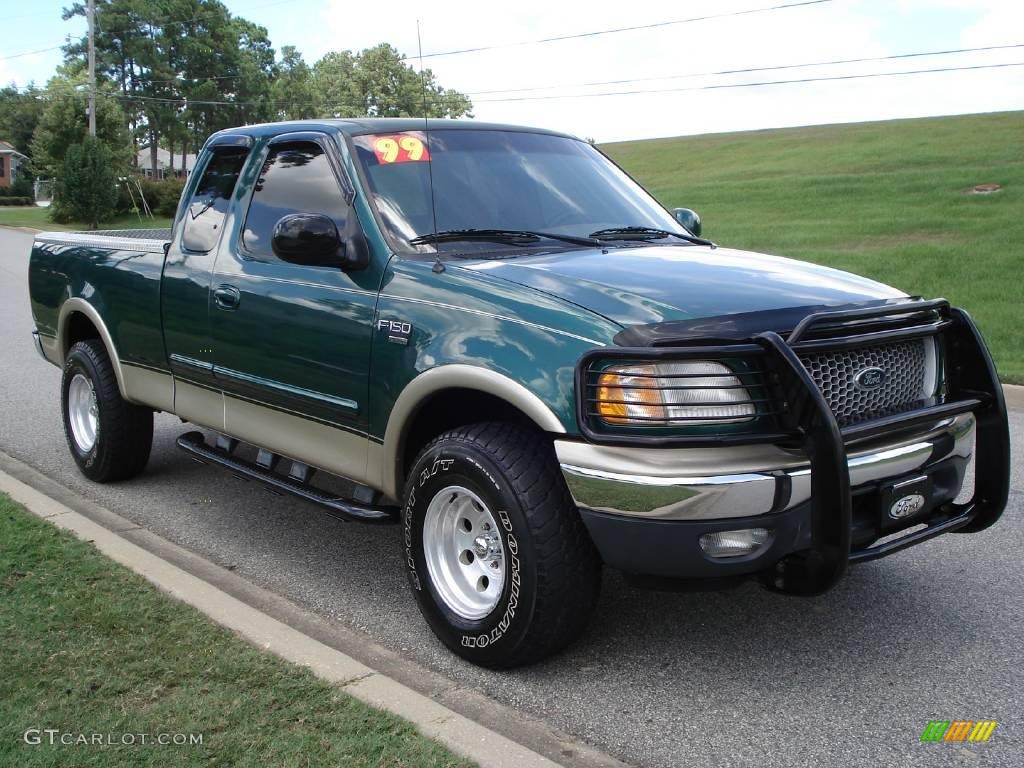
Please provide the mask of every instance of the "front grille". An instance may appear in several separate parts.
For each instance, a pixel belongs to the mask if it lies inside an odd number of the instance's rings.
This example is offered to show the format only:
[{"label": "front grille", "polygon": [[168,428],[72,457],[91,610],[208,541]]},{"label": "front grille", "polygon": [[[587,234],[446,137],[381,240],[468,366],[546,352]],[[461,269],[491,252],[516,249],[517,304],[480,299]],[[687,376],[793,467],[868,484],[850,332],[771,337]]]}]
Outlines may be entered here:
[{"label": "front grille", "polygon": [[[806,354],[800,355],[801,360],[824,395],[841,427],[872,419],[921,407],[935,394],[935,364],[934,339],[928,338],[863,347],[858,349]],[[866,388],[857,382],[857,375],[869,368],[878,368],[884,372],[884,381],[875,388]]]}]

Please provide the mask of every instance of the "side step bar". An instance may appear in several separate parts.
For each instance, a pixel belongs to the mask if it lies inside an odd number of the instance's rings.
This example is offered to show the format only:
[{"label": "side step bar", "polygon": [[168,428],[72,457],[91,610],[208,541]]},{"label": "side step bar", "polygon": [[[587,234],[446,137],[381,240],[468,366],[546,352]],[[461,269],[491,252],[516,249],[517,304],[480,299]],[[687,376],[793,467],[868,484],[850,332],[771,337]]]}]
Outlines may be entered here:
[{"label": "side step bar", "polygon": [[218,465],[245,479],[257,480],[269,486],[272,490],[290,494],[316,504],[329,514],[342,520],[378,523],[395,523],[399,517],[399,508],[394,506],[374,505],[333,497],[305,482],[312,475],[312,469],[305,465],[296,463],[288,476],[277,475],[272,470],[277,461],[267,461],[267,452],[261,451],[257,464],[231,455],[239,441],[220,437],[215,448],[207,444],[202,433],[194,431],[182,435],[177,440],[178,447],[190,454],[193,459],[201,463]]}]

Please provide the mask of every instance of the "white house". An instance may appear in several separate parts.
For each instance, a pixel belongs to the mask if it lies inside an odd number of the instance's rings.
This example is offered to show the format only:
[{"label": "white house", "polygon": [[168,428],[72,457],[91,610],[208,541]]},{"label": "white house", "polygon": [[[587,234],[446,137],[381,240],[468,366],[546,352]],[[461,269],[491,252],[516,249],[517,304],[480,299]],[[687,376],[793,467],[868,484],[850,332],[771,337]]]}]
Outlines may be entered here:
[{"label": "white house", "polygon": [[[146,146],[139,149],[137,155],[137,168],[148,177],[163,178],[169,174],[171,165],[171,156],[169,151],[159,146],[157,152],[157,169],[152,168],[150,148]],[[196,154],[185,154],[185,175],[190,174],[196,163]],[[181,161],[182,157],[180,151],[176,151],[174,157],[174,173],[178,176],[182,175]]]}]

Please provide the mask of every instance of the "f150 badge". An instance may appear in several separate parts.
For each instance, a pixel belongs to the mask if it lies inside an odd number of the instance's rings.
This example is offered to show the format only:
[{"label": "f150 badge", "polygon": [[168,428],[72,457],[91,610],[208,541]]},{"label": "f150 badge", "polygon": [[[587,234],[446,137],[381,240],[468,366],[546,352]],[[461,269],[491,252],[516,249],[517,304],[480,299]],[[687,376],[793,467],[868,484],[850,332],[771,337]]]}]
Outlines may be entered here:
[{"label": "f150 badge", "polygon": [[411,323],[396,320],[380,319],[378,322],[378,330],[388,334],[388,342],[403,345],[407,345],[412,332],[412,327]]}]

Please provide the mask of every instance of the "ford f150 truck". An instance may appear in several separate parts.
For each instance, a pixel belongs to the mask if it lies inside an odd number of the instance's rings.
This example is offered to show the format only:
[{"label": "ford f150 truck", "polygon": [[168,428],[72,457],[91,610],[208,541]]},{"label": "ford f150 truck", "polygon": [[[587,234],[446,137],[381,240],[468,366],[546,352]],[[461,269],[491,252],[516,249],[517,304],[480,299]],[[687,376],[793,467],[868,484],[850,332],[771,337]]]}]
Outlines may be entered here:
[{"label": "ford f150 truck", "polygon": [[838,583],[850,563],[876,559],[944,533],[981,531],[999,518],[1008,497],[1009,445],[1005,405],[992,359],[965,311],[826,267],[720,247],[700,237],[700,219],[689,209],[669,211],[591,144],[555,132],[463,121],[353,119],[249,126],[217,133],[207,141],[169,231],[48,233],[37,236],[28,272],[36,346],[44,358],[63,369],[61,399],[66,443],[83,474],[98,482],[128,479],[146,467],[156,410],[208,430],[184,433],[177,444],[196,458],[301,497],[344,519],[395,523],[411,588],[430,627],[456,653],[478,664],[501,668],[535,661],[562,648],[581,632],[597,600],[603,564],[623,571],[638,581],[712,587],[751,577],[775,592],[816,596]]}]

